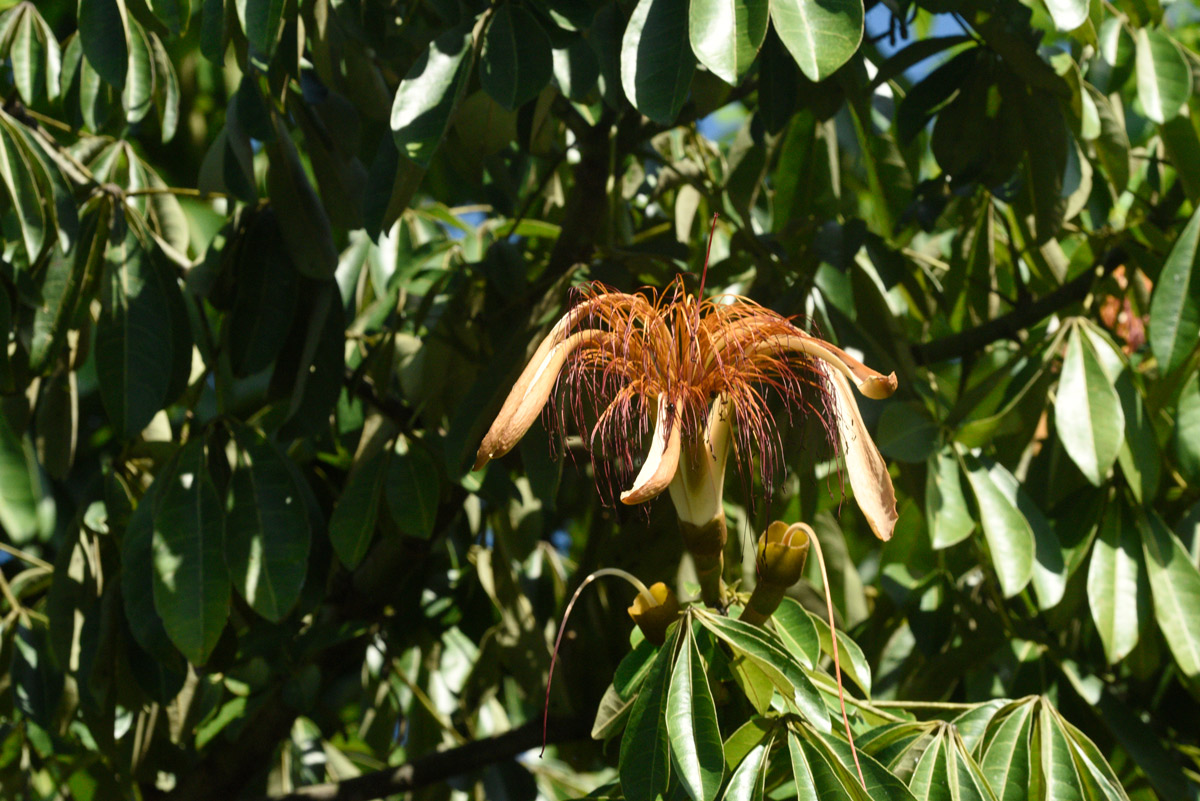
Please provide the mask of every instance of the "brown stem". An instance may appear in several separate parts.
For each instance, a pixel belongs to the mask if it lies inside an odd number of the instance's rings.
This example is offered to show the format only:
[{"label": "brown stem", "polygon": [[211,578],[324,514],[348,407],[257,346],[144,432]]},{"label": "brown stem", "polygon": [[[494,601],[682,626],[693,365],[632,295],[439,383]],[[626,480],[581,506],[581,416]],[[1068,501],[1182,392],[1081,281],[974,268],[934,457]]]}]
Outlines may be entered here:
[{"label": "brown stem", "polygon": [[1020,306],[1012,311],[978,326],[932,342],[914,345],[912,349],[913,361],[919,365],[926,365],[967,356],[1000,339],[1012,338],[1025,329],[1036,324],[1050,315],[1086,298],[1097,282],[1113,272],[1128,257],[1123,248],[1115,247],[1108,250],[1096,268],[1079,276],[1037,300]]},{"label": "brown stem", "polygon": [[[368,801],[414,790],[499,762],[510,759],[536,746],[542,735],[540,721],[532,721],[498,736],[474,741],[458,747],[426,755],[400,766],[370,773],[347,780],[305,787],[285,796],[272,797],[270,801]],[[548,742],[559,743],[588,737],[591,721],[583,717],[551,719],[548,729]]]}]

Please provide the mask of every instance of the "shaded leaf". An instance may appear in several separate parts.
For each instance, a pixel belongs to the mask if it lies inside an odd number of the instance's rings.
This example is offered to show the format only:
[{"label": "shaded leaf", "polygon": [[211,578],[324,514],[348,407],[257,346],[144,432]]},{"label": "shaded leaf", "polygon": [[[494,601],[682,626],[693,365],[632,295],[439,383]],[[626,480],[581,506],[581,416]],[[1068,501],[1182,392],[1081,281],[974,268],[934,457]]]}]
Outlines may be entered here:
[{"label": "shaded leaf", "polygon": [[959,464],[952,449],[947,446],[931,456],[927,464],[925,506],[931,542],[934,549],[945,548],[967,539],[974,530],[975,524],[967,508],[962,489]]},{"label": "shaded leaf", "polygon": [[639,0],[631,15],[623,36],[620,49],[620,75],[625,94],[636,109],[655,122],[666,125],[673,124],[688,95],[695,67],[695,58],[688,42],[688,0]]},{"label": "shaded leaf", "polygon": [[493,15],[484,38],[480,55],[480,82],[484,90],[507,110],[515,109],[537,96],[550,80],[552,68],[551,44],[542,27],[530,12],[519,6],[505,4],[498,7]]},{"label": "shaded leaf", "polygon": [[209,475],[203,440],[193,440],[180,452],[177,468],[163,489],[154,517],[153,549],[154,569],[154,602],[170,640],[191,663],[198,665],[208,662],[229,616],[231,588],[225,557],[225,520],[221,501]]},{"label": "shaded leaf", "polygon": [[128,27],[129,22],[124,0],[78,0],[77,16],[80,42],[88,62],[97,75],[114,88],[120,89],[124,87],[129,60]]},{"label": "shaded leaf", "polygon": [[436,519],[440,489],[440,474],[434,458],[423,445],[411,444],[406,452],[393,454],[387,469],[385,498],[388,510],[394,523],[403,534],[427,540],[432,535]]},{"label": "shaded leaf", "polygon": [[236,438],[241,453],[231,481],[231,507],[226,523],[225,543],[230,575],[234,585],[254,610],[268,620],[278,622],[288,614],[298,599],[304,582],[311,534],[307,511],[282,455],[260,435],[248,429],[237,429]]},{"label": "shaded leaf", "polygon": [[355,568],[365,555],[374,533],[387,470],[388,452],[382,451],[360,464],[350,476],[334,509],[329,524],[329,535],[335,551],[342,562],[349,569]]}]

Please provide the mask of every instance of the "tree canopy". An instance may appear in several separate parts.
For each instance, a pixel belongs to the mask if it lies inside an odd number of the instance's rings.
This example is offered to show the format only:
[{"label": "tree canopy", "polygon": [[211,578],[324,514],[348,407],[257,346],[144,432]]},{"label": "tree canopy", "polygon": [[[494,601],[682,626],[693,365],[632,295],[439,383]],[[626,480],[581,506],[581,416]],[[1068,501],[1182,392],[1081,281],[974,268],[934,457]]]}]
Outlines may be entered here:
[{"label": "tree canopy", "polygon": [[534,798],[1171,801],[1200,798],[1200,102],[1200,11],[1166,0],[400,0],[0,0],[0,553],[0,795],[23,799]]}]

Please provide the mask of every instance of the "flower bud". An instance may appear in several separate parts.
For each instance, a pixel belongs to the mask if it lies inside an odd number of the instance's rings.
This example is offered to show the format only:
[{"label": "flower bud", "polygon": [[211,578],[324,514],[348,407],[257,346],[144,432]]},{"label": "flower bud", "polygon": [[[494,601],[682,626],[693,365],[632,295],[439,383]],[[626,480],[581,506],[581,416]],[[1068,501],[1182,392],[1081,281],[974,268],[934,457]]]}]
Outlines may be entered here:
[{"label": "flower bud", "polygon": [[658,605],[652,605],[644,595],[639,593],[628,610],[629,615],[641,630],[646,639],[655,645],[661,646],[665,641],[667,629],[680,615],[680,605],[674,592],[662,582],[657,582],[648,589]]},{"label": "flower bud", "polygon": [[775,611],[788,589],[800,579],[810,545],[810,537],[816,536],[811,528],[803,523],[787,524],[781,521],[774,521],[759,539],[756,562],[758,582],[740,619],[755,624],[761,624]]}]

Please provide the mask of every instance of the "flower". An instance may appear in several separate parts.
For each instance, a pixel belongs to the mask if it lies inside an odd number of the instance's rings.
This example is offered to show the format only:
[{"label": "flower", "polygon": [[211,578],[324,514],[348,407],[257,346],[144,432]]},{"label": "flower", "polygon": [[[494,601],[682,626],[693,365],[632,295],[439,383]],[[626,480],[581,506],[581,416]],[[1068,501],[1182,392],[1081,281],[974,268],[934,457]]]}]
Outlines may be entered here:
[{"label": "flower", "polygon": [[[723,517],[722,496],[725,467],[731,446],[742,465],[757,457],[765,481],[779,458],[779,437],[767,400],[768,389],[776,390],[791,407],[817,414],[839,443],[854,496],[876,536],[889,539],[896,517],[894,492],[886,466],[865,428],[850,383],[868,398],[886,398],[896,390],[896,378],[868,368],[833,345],[803,332],[789,319],[740,296],[725,295],[697,301],[678,279],[663,290],[629,295],[594,282],[583,289],[582,298],[554,325],[520,376],[479,448],[474,470],[512,450],[552,397],[556,387],[583,430],[590,428],[589,449],[599,441],[625,471],[631,472],[645,433],[652,429],[651,447],[630,487],[619,496],[626,505],[646,502],[668,489],[682,524],[703,527]],[[593,423],[587,415],[593,407],[599,412]]]}]

